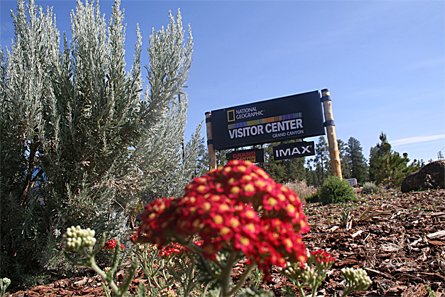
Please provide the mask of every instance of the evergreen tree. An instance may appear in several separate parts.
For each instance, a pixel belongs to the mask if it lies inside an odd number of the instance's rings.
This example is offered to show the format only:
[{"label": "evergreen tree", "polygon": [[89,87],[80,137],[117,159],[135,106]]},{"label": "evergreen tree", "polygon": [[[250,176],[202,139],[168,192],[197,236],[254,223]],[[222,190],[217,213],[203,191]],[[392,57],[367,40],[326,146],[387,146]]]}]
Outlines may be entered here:
[{"label": "evergreen tree", "polygon": [[[26,11],[23,0],[19,0],[17,11],[13,16],[16,37],[11,49],[5,56],[0,51],[0,144],[0,194],[2,213],[14,213],[14,217],[1,215],[1,253],[0,273],[15,277],[33,273],[32,268],[59,268],[63,261],[56,249],[61,233],[69,226],[78,224],[95,229],[100,233],[108,230],[114,237],[126,229],[127,210],[143,196],[152,197],[180,194],[184,185],[196,172],[200,136],[199,128],[189,143],[184,144],[184,130],[187,105],[187,98],[183,91],[191,61],[193,42],[190,29],[185,34],[179,10],[176,19],[171,13],[169,25],[159,31],[152,31],[148,52],[151,64],[147,67],[149,85],[144,87],[141,79],[140,58],[142,50],[142,38],[138,28],[133,67],[128,73],[125,69],[125,30],[120,2],[116,0],[108,23],[102,14],[98,3],[78,1],[76,11],[71,14],[72,41],[63,38],[64,47],[60,50],[60,39],[52,9],[45,12],[31,0]],[[145,88],[145,96],[140,95]]]},{"label": "evergreen tree", "polygon": [[382,132],[379,137],[380,143],[370,149],[369,174],[370,180],[374,181],[378,184],[382,184],[391,187],[400,185],[404,178],[409,174],[419,169],[422,163],[415,160],[409,165],[410,160],[407,153],[404,153],[401,157],[398,152],[393,151],[387,139],[386,135]]},{"label": "evergreen tree", "polygon": [[277,161],[270,160],[264,164],[264,168],[277,182],[284,183],[293,181],[297,181],[306,179],[306,171],[304,167],[305,162],[304,158],[296,158],[290,159],[285,160]]},{"label": "evergreen tree", "polygon": [[343,178],[348,178],[355,177],[352,175],[351,166],[351,162],[350,155],[348,151],[348,144],[344,142],[340,139],[337,140],[338,145],[340,158],[341,162],[342,172]]},{"label": "evergreen tree", "polygon": [[300,157],[302,158],[296,158],[288,160],[289,161],[286,165],[287,170],[288,174],[288,180],[289,182],[294,181],[298,181],[305,180],[306,178],[306,171],[304,166],[305,162],[305,157]]},{"label": "evergreen tree", "polygon": [[266,161],[264,165],[264,170],[275,180],[280,183],[284,183],[287,179],[287,172],[286,168],[283,164],[284,161]]},{"label": "evergreen tree", "polygon": [[368,173],[368,167],[365,158],[363,154],[361,145],[359,141],[353,137],[349,137],[347,145],[347,152],[350,171],[350,176],[356,178],[359,183],[363,183],[363,182],[367,181]]},{"label": "evergreen tree", "polygon": [[[304,158],[297,158],[275,161],[273,157],[273,147],[274,146],[270,145],[266,148],[265,152],[267,156],[267,160],[264,165],[264,169],[278,182],[283,183],[294,181],[303,180],[306,178],[306,174],[304,166],[305,161]],[[289,143],[292,141],[287,141],[281,142],[273,145],[276,145],[285,143]]]},{"label": "evergreen tree", "polygon": [[306,167],[305,165],[306,171],[306,180],[308,185],[317,186],[319,186],[319,180],[317,176],[314,163],[315,163],[315,159],[313,158],[307,158],[306,163]]},{"label": "evergreen tree", "polygon": [[198,139],[197,148],[197,153],[196,164],[194,167],[194,171],[193,176],[200,176],[204,174],[209,171],[209,157],[206,144],[203,137],[202,137]]},{"label": "evergreen tree", "polygon": [[375,181],[377,183],[381,183],[385,178],[386,173],[384,172],[384,168],[388,166],[385,165],[386,160],[391,152],[391,146],[388,141],[386,135],[382,132],[379,137],[380,142],[375,147],[371,147],[370,151],[369,166],[369,177],[371,181]]},{"label": "evergreen tree", "polygon": [[315,146],[315,154],[314,163],[315,171],[317,179],[317,186],[322,185],[325,179],[326,178],[331,175],[331,168],[329,156],[329,152],[328,145],[324,136],[320,136]]}]

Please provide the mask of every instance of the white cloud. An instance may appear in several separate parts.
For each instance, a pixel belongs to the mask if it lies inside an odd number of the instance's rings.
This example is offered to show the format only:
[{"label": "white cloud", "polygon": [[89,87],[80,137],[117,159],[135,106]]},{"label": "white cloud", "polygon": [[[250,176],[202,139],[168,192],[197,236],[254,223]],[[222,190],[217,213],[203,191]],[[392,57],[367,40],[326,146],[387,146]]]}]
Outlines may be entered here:
[{"label": "white cloud", "polygon": [[425,142],[434,141],[442,139],[445,139],[445,134],[437,134],[437,135],[417,136],[405,138],[403,138],[391,141],[390,143],[395,146],[400,146],[410,144],[420,143]]}]

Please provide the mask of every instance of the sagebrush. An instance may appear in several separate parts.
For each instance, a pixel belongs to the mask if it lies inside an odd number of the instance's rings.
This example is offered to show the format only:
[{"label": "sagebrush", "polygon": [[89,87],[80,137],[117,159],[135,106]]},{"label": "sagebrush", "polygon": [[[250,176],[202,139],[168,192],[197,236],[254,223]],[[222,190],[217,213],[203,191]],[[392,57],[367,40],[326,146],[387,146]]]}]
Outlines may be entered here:
[{"label": "sagebrush", "polygon": [[375,183],[371,182],[365,182],[363,185],[361,192],[363,194],[374,194],[380,192],[380,189]]},{"label": "sagebrush", "polygon": [[300,180],[302,181],[297,181],[286,183],[285,186],[286,186],[295,192],[298,193],[299,196],[303,201],[309,198],[315,194],[316,194],[317,190],[317,188],[313,186],[308,185],[306,181],[304,180]]},{"label": "sagebrush", "polygon": [[128,212],[142,199],[181,194],[184,185],[197,171],[198,148],[201,142],[199,128],[188,143],[184,144],[184,132],[187,107],[187,97],[183,90],[191,63],[193,40],[190,29],[184,31],[180,11],[175,18],[171,13],[168,26],[158,31],[152,30],[147,51],[150,59],[147,69],[147,84],[143,83],[141,71],[142,35],[138,27],[134,58],[130,71],[126,71],[124,17],[119,0],[114,1],[111,17],[107,20],[101,13],[99,4],[93,1],[77,2],[76,10],[71,13],[71,40],[60,36],[53,11],[49,8],[45,11],[31,0],[26,6],[23,0],[19,0],[16,12],[12,14],[15,30],[15,39],[10,50],[0,49],[0,159],[1,239],[0,274],[6,273],[13,278],[20,279],[42,268],[62,269],[66,262],[59,251],[62,230],[69,226],[78,224],[119,237],[128,226]]}]

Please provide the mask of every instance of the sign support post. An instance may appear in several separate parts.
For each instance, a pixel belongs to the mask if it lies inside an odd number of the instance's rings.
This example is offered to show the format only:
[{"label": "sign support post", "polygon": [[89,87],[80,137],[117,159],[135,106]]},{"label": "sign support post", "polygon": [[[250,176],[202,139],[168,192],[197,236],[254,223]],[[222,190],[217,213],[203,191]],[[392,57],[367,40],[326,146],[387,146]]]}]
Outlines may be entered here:
[{"label": "sign support post", "polygon": [[207,144],[209,159],[209,170],[215,169],[217,167],[216,164],[216,155],[215,150],[213,145],[212,124],[212,114],[211,112],[207,112],[205,113],[206,119],[206,126],[207,140]]},{"label": "sign support post", "polygon": [[329,89],[324,89],[320,92],[322,92],[322,96],[321,100],[323,105],[324,115],[325,120],[324,125],[326,128],[326,132],[328,140],[328,144],[329,150],[332,173],[335,176],[342,178],[342,172],[338,146],[334,121],[334,118],[332,108],[332,101],[330,95]]}]

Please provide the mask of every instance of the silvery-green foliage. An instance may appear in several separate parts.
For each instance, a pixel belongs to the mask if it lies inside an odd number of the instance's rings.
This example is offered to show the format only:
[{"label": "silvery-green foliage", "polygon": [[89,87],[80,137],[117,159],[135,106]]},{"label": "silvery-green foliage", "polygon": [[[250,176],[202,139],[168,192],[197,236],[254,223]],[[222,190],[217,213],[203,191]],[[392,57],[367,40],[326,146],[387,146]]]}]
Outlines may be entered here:
[{"label": "silvery-green foliage", "polygon": [[[44,14],[42,8],[37,8],[31,0],[29,6],[29,21],[27,22],[24,3],[19,1],[18,12],[13,17],[16,33],[16,38],[11,50],[7,55],[7,63],[4,84],[4,92],[2,98],[2,122],[4,129],[1,134],[2,140],[2,174],[3,186],[13,189],[21,188],[19,200],[26,200],[26,196],[29,192],[30,182],[23,183],[23,178],[30,180],[33,173],[33,159],[42,148],[42,140],[45,136],[46,128],[51,134],[51,126],[55,125],[54,121],[50,121],[54,118],[55,97],[51,87],[52,73],[53,61],[58,59],[58,47],[59,39],[58,32],[55,26],[55,19],[50,9]],[[26,158],[32,162],[26,162]]]},{"label": "silvery-green foliage", "polygon": [[[52,136],[57,126],[57,118],[55,109],[56,97],[51,87],[54,63],[58,59],[59,51],[59,34],[55,25],[55,18],[50,8],[44,13],[42,8],[36,6],[32,0],[28,5],[28,17],[23,1],[18,1],[17,13],[12,14],[16,35],[11,50],[7,50],[6,61],[2,61],[1,93],[0,134],[0,201],[2,214],[1,235],[1,271],[7,271],[13,265],[19,268],[23,268],[13,262],[28,261],[30,267],[35,266],[36,254],[38,250],[36,246],[36,241],[40,240],[39,235],[47,230],[49,221],[46,210],[42,206],[44,197],[43,188],[40,182],[43,175],[42,166],[39,161],[44,149],[44,139]],[[18,269],[17,274],[25,272]]]},{"label": "silvery-green foliage", "polygon": [[150,67],[147,68],[150,87],[149,91],[145,99],[145,103],[149,106],[148,111],[153,114],[148,119],[156,118],[156,114],[166,115],[167,107],[173,98],[180,93],[186,80],[191,63],[191,59],[193,47],[193,40],[190,27],[188,31],[188,39],[186,44],[184,44],[184,33],[180,11],[178,10],[176,21],[170,12],[170,22],[167,28],[162,27],[160,31],[157,32],[153,29],[150,39],[150,46],[148,50],[150,61]]},{"label": "silvery-green foliage", "polygon": [[160,121],[150,130],[154,135],[145,139],[149,140],[141,144],[135,152],[135,156],[139,156],[142,161],[140,168],[144,176],[151,176],[152,178],[146,179],[143,188],[146,189],[144,193],[148,199],[159,197],[181,196],[183,193],[184,186],[199,172],[196,171],[199,154],[198,150],[199,144],[202,139],[200,136],[201,125],[199,125],[189,141],[185,143],[183,137],[177,137],[184,134],[184,127],[181,123],[185,121],[187,106],[187,99],[185,94],[180,94],[177,99],[170,105],[165,117]]},{"label": "silvery-green foliage", "polygon": [[[148,50],[150,61],[150,66],[147,70],[150,85],[143,102],[145,114],[143,132],[146,136],[135,148],[133,158],[137,159],[140,165],[138,169],[144,176],[150,176],[141,186],[145,190],[145,194],[150,198],[180,194],[185,183],[184,180],[192,177],[187,172],[192,170],[188,168],[184,169],[183,159],[184,141],[184,132],[187,107],[187,97],[182,90],[190,66],[193,47],[193,39],[189,27],[187,43],[184,44],[184,33],[180,11],[175,19],[170,12],[170,24],[158,32],[153,31],[150,37],[150,46]],[[185,165],[194,167],[196,158],[191,163]],[[191,143],[197,142],[192,137]],[[155,118],[157,123],[152,123]],[[190,155],[193,159],[196,155]]]},{"label": "silvery-green foliage", "polygon": [[[205,155],[205,148],[203,152],[203,146],[204,139],[200,136],[201,134],[202,124],[200,124],[195,131],[192,136],[189,142],[185,145],[182,162],[180,163],[179,168],[180,168],[179,173],[178,181],[180,185],[184,185],[188,183],[193,177],[202,175],[208,170],[207,159]],[[178,190],[182,191],[176,194],[177,195],[182,194],[183,186]]]},{"label": "silvery-green foliage", "polygon": [[0,137],[1,167],[0,184],[2,212],[14,213],[1,227],[2,270],[11,269],[12,262],[20,261],[16,267],[37,267],[36,260],[56,268],[57,231],[80,223],[99,232],[109,231],[114,237],[126,228],[126,206],[145,195],[174,195],[179,193],[194,171],[199,134],[199,129],[189,143],[184,146],[184,131],[187,108],[187,96],[182,92],[190,67],[193,44],[190,28],[186,37],[179,10],[176,19],[171,13],[169,25],[151,34],[149,47],[148,86],[143,86],[141,74],[142,35],[138,27],[133,64],[130,71],[126,71],[124,17],[119,0],[115,1],[110,19],[101,14],[99,4],[92,1],[77,1],[77,7],[71,14],[71,41],[64,36],[62,49],[53,11],[49,8],[46,13],[31,0],[26,8],[23,0],[19,0],[17,12],[13,14],[16,36],[11,49],[6,52],[6,58],[0,51]]},{"label": "silvery-green foliage", "polygon": [[158,122],[145,132],[150,136],[145,138],[143,142],[136,148],[135,154],[141,161],[140,168],[144,176],[150,176],[153,178],[146,179],[143,188],[148,190],[148,196],[155,197],[167,196],[171,193],[166,188],[174,186],[169,184],[179,162],[181,162],[181,151],[177,148],[181,146],[183,141],[182,137],[174,137],[183,134],[184,127],[177,125],[185,120],[186,106],[186,100],[178,98],[171,103],[165,113]]}]

